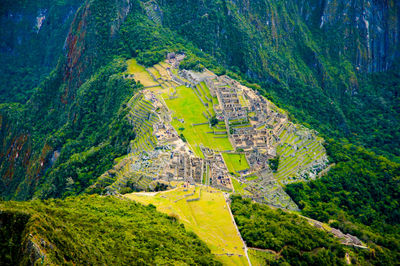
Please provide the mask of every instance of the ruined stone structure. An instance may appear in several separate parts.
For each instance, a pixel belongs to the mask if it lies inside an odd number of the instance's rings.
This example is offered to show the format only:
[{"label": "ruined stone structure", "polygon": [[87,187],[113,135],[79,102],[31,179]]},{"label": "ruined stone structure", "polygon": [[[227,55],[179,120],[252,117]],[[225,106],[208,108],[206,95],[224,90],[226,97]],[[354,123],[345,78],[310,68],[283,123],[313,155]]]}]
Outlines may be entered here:
[{"label": "ruined stone structure", "polygon": [[[168,93],[162,97],[149,88],[145,88],[137,98],[144,99],[140,104],[143,109],[134,110],[135,119],[145,126],[140,129],[141,138],[136,142],[132,150],[132,162],[129,170],[130,176],[139,176],[138,181],[144,185],[152,181],[162,180],[166,182],[177,181],[183,181],[189,184],[201,183],[226,191],[232,190],[231,175],[224,160],[223,153],[239,153],[244,155],[249,167],[240,171],[236,171],[236,177],[240,183],[246,184],[245,190],[257,201],[295,210],[297,207],[280,185],[296,180],[292,175],[279,181],[274,178],[274,174],[268,162],[277,155],[277,146],[290,150],[299,151],[298,144],[316,139],[309,131],[299,131],[299,127],[291,123],[285,113],[263,97],[256,91],[244,86],[227,76],[217,76],[207,70],[200,73],[186,70],[178,70],[180,61],[184,59],[184,55],[180,54],[169,53],[165,62],[169,64],[165,69],[165,80],[186,86],[191,89],[207,110],[198,114],[208,120],[213,116],[208,108],[212,108],[219,123],[212,127],[210,122],[190,125],[193,126],[209,124],[211,138],[228,138],[233,147],[233,151],[218,151],[199,145],[203,158],[196,157],[191,146],[180,138],[178,132],[170,123],[174,120],[184,123],[183,118],[175,117],[166,104],[163,97],[173,98],[178,96],[175,87],[171,87]],[[295,172],[296,178],[312,178],[325,167],[326,156],[317,161]],[[280,137],[290,134],[297,140],[296,144],[282,144]],[[253,181],[249,181],[245,178],[252,175],[258,177]],[[142,134],[147,134],[150,141],[143,139]],[[209,94],[204,92],[204,84],[208,88]],[[300,146],[302,150],[309,147]],[[123,178],[122,184],[127,181]],[[155,80],[154,75],[150,75]]]}]

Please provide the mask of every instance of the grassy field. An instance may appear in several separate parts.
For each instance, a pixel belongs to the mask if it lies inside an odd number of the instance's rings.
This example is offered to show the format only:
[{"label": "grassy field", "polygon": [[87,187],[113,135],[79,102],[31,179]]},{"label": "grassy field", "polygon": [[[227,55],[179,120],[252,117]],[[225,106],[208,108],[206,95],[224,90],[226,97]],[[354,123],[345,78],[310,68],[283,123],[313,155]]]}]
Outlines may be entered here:
[{"label": "grassy field", "polygon": [[249,167],[247,160],[244,154],[236,154],[226,153],[222,153],[222,155],[226,164],[228,168],[229,172],[237,172],[243,170],[250,168]]},{"label": "grassy field", "polygon": [[126,73],[130,74],[134,74],[134,78],[136,81],[140,81],[141,84],[146,87],[147,86],[154,86],[158,84],[150,75],[146,70],[147,69],[143,66],[139,65],[135,59],[129,59],[128,61],[127,59],[128,68]]},{"label": "grassy field", "polygon": [[[156,194],[138,193],[126,194],[125,196],[131,199],[144,204],[152,204],[156,206],[157,210],[179,218],[180,222],[184,224],[185,228],[197,234],[208,246],[211,250],[213,254],[217,254],[217,259],[227,265],[247,265],[247,260],[244,253],[243,246],[232,221],[222,192],[212,188],[202,187],[201,196],[200,201],[187,202],[184,196],[193,192],[194,188],[193,186],[186,192],[181,184],[177,189]],[[200,187],[197,186],[195,196],[199,195]],[[227,256],[224,254],[236,254],[233,256]]]},{"label": "grassy field", "polygon": [[215,138],[213,134],[207,133],[214,130],[207,125],[192,126],[195,124],[208,122],[207,118],[202,113],[206,113],[207,109],[201,102],[192,89],[184,86],[180,86],[176,88],[177,92],[177,98],[170,100],[167,94],[163,94],[164,99],[168,107],[173,113],[173,117],[180,119],[184,119],[184,123],[179,122],[177,119],[173,119],[171,124],[176,129],[185,128],[182,132],[188,142],[191,146],[197,156],[203,156],[199,147],[202,144],[207,147],[217,150],[232,150],[233,148],[228,138]]},{"label": "grassy field", "polygon": [[153,67],[149,67],[151,68],[148,68],[148,72],[149,70],[157,79],[161,78],[161,76],[158,70]]}]

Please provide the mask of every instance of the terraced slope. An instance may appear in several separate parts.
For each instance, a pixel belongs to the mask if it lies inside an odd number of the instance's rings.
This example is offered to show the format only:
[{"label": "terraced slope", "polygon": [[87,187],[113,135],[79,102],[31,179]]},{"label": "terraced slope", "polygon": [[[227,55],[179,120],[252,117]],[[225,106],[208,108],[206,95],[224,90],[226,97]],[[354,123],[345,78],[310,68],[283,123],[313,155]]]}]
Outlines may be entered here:
[{"label": "terraced slope", "polygon": [[157,146],[157,142],[154,136],[153,131],[153,124],[159,120],[156,113],[155,114],[154,106],[148,101],[144,99],[143,94],[138,93],[130,100],[128,104],[131,108],[130,112],[128,116],[130,121],[133,126],[136,137],[131,143],[131,153],[136,154],[143,152],[143,151],[148,152],[153,150]]},{"label": "terraced slope", "polygon": [[283,184],[285,184],[301,180],[307,181],[316,177],[316,174],[324,168],[327,160],[326,156],[326,152],[322,144],[322,138],[316,136],[311,132],[304,128],[298,127],[298,131],[292,132],[289,130],[284,130],[279,137],[280,137],[281,141],[277,148],[277,153],[279,156],[279,166],[276,173],[274,173],[274,177]]}]

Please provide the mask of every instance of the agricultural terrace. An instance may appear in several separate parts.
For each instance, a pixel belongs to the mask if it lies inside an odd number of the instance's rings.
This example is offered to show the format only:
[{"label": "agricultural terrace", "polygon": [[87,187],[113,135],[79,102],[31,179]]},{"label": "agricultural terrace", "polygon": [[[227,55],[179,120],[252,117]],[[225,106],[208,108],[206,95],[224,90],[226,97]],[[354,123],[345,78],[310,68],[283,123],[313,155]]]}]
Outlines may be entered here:
[{"label": "agricultural terrace", "polygon": [[[294,178],[301,169],[309,169],[316,161],[320,161],[325,158],[326,154],[325,150],[322,144],[322,138],[318,137],[314,139],[310,138],[310,139],[305,138],[300,134],[304,132],[300,129],[297,133],[290,133],[286,130],[283,131],[279,137],[281,138],[281,144],[277,148],[277,154],[279,154],[279,166],[277,171],[274,175],[275,178],[285,184],[291,182],[298,181],[298,178]],[[302,179],[306,179],[304,176]]]},{"label": "agricultural terrace", "polygon": [[[202,240],[206,242],[212,253],[217,255],[217,259],[223,263],[229,265],[247,265],[243,243],[240,238],[230,215],[223,193],[215,189],[208,187],[198,187],[192,186],[185,188],[182,183],[176,189],[168,191],[156,193],[140,193],[124,194],[128,198],[144,204],[152,204],[156,206],[157,210],[176,217],[179,217],[179,221],[183,223],[186,229],[190,230],[197,234]],[[187,200],[194,200],[188,202]]]}]

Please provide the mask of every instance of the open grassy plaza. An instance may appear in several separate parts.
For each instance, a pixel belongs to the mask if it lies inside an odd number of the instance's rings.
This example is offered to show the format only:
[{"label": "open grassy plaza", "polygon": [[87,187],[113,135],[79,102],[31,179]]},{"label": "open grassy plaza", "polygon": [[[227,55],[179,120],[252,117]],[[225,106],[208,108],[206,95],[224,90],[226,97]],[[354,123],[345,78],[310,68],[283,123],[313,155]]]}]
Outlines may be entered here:
[{"label": "open grassy plaza", "polygon": [[228,137],[220,137],[216,138],[213,133],[213,128],[210,127],[206,115],[213,117],[214,113],[209,111],[202,103],[192,89],[185,86],[180,86],[176,88],[176,98],[170,99],[168,95],[164,94],[163,95],[164,100],[172,114],[173,119],[171,123],[174,128],[184,135],[184,136],[193,149],[196,155],[201,157],[203,156],[200,150],[200,145],[216,150],[224,151],[233,149]]},{"label": "open grassy plaza", "polygon": [[231,153],[224,153],[222,154],[229,171],[232,172],[237,172],[249,169],[249,165],[246,158],[245,154]]}]

